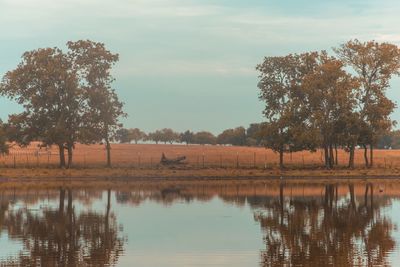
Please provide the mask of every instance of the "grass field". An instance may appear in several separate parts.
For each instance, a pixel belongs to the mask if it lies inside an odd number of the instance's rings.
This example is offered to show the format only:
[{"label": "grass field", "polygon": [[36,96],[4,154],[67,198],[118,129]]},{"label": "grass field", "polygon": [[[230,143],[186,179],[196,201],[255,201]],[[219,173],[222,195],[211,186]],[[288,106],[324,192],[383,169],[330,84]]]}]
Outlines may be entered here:
[{"label": "grass field", "polygon": [[[272,151],[264,148],[251,147],[196,145],[191,145],[137,144],[112,144],[112,163],[114,167],[122,167],[151,169],[160,167],[160,159],[163,152],[169,158],[173,158],[179,156],[186,156],[184,168],[197,169],[207,168],[260,169],[274,169],[278,168],[278,155]],[[29,147],[21,148],[17,146],[13,146],[10,151],[9,155],[4,155],[0,157],[0,167],[32,168],[33,167],[56,167],[59,159],[57,147],[54,146],[47,150],[43,148],[39,149],[36,143],[32,143]],[[73,165],[76,167],[97,168],[105,165],[106,159],[106,152],[103,145],[85,145],[77,144],[74,151]],[[307,169],[323,167],[323,155],[321,150],[314,153],[304,151],[291,154],[285,154],[285,165],[290,169]],[[375,168],[384,169],[400,168],[400,150],[375,150]],[[339,149],[338,158],[339,164],[338,168],[344,168],[347,164],[349,154],[344,151]],[[363,150],[359,149],[356,152],[355,163],[357,168],[364,168],[363,155]]]}]

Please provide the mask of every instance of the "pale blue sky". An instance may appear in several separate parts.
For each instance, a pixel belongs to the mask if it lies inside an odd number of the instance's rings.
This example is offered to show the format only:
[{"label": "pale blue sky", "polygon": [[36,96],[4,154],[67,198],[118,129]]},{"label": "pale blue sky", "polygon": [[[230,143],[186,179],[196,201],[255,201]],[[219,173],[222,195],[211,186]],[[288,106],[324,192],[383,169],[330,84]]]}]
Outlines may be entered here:
[{"label": "pale blue sky", "polygon": [[[62,47],[68,40],[89,39],[104,42],[111,50],[120,54],[120,61],[114,71],[115,85],[120,97],[125,103],[125,110],[130,116],[123,121],[126,127],[138,127],[148,131],[168,127],[181,131],[188,129],[207,130],[217,133],[224,129],[261,121],[262,103],[258,101],[257,74],[254,66],[267,56],[314,50],[328,49],[350,39],[387,41],[400,44],[400,2],[392,0],[379,1],[367,0],[295,0],[289,1],[275,0],[82,0],[0,0],[0,71],[1,75],[17,65],[23,52],[40,47],[55,46]],[[0,99],[0,117],[6,119],[9,114],[20,110],[16,104]],[[400,81],[395,79],[389,94],[396,102],[400,95],[398,88]],[[400,121],[400,113],[397,109],[392,118]]]}]

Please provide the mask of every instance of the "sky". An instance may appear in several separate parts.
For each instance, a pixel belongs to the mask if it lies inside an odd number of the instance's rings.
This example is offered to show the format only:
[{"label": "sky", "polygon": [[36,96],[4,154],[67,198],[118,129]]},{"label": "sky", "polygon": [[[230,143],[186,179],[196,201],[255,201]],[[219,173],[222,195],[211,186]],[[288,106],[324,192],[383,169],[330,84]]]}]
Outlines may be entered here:
[{"label": "sky", "polygon": [[[329,50],[351,39],[386,41],[400,45],[400,17],[398,13],[400,2],[392,0],[222,0],[0,0],[0,75],[15,68],[20,61],[23,52],[38,48],[55,46],[65,49],[65,42],[86,39],[105,43],[108,49],[120,55],[120,60],[113,70],[115,80],[114,87],[125,106],[128,117],[122,120],[126,128],[137,127],[147,132],[166,127],[181,131],[188,129],[196,131],[207,130],[216,134],[225,129],[262,121],[263,104],[258,99],[258,74],[254,67],[266,56],[276,56],[324,49]],[[3,98],[0,102],[0,118],[6,120],[9,115],[22,110],[17,104]],[[394,78],[388,96],[396,102],[400,96],[400,78]],[[400,109],[396,110],[391,118],[400,121]]]}]

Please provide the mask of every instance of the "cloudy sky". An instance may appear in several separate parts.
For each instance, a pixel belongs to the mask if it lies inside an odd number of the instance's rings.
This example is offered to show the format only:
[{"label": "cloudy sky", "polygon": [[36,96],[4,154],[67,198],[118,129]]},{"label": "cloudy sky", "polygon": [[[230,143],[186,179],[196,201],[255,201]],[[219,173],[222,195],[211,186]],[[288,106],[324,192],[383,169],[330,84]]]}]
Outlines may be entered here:
[{"label": "cloudy sky", "polygon": [[[351,39],[387,41],[400,44],[400,18],[398,14],[400,2],[392,0],[216,0],[0,0],[0,75],[12,69],[17,65],[23,52],[40,47],[62,47],[69,40],[88,39],[104,42],[109,49],[120,54],[120,61],[114,69],[115,87],[124,103],[129,117],[123,121],[126,127],[138,127],[148,131],[168,127],[181,131],[188,129],[207,130],[217,133],[224,129],[261,121],[262,104],[258,100],[256,64],[261,62],[264,56],[279,55],[314,50],[329,49]],[[0,99],[0,117],[6,119],[9,114],[21,110],[15,103]],[[400,80],[394,79],[389,94],[396,102],[400,96],[398,88]],[[400,113],[397,109],[392,118],[400,121]]]}]

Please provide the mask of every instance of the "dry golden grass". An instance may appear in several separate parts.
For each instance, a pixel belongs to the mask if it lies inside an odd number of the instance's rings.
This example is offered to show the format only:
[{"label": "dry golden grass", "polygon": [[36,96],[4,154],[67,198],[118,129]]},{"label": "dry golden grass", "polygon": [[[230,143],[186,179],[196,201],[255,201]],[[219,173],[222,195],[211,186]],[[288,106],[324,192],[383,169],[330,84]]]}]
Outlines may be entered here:
[{"label": "dry golden grass", "polygon": [[[252,147],[193,145],[188,146],[184,145],[144,144],[112,144],[112,162],[115,167],[155,168],[159,166],[161,155],[163,152],[168,157],[187,156],[186,167],[190,169],[208,167],[217,168],[246,168],[275,169],[278,165],[278,155],[272,151],[264,148]],[[25,148],[20,148],[15,146],[10,150],[10,155],[0,157],[0,166],[13,167],[15,162],[16,167],[46,167],[57,166],[58,162],[58,149],[54,146],[48,151],[44,149],[39,150],[36,142]],[[103,145],[85,145],[77,144],[74,153],[74,167],[100,167],[105,165],[106,157],[106,152]],[[291,154],[285,154],[285,163],[288,168],[314,168],[323,166],[323,157],[322,150],[312,153],[304,151]],[[375,155],[374,159],[376,168],[385,169],[393,169],[400,166],[400,151],[396,150],[375,150]],[[344,168],[347,164],[349,154],[344,151],[339,149],[339,168]],[[363,168],[364,164],[363,159],[363,150],[360,149],[356,151],[355,163],[357,168]]]}]

